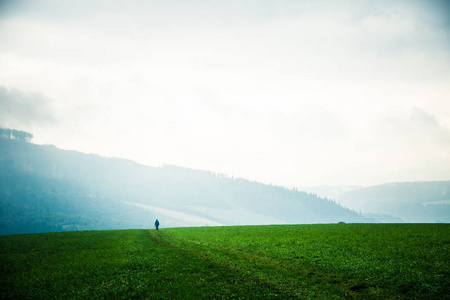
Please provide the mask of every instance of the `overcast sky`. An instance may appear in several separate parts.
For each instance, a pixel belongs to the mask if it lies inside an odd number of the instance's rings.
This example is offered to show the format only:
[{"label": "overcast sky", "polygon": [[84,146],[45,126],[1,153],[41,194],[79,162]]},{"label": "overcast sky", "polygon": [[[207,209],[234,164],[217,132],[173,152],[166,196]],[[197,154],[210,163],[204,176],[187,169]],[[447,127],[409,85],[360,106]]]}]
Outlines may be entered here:
[{"label": "overcast sky", "polygon": [[152,166],[170,164],[213,171],[273,184],[288,186],[343,185],[370,185],[395,181],[450,180],[450,1],[285,1],[279,0],[267,1],[176,1],[87,1],[0,0],[0,126],[34,133],[34,142],[106,156],[127,158]]}]

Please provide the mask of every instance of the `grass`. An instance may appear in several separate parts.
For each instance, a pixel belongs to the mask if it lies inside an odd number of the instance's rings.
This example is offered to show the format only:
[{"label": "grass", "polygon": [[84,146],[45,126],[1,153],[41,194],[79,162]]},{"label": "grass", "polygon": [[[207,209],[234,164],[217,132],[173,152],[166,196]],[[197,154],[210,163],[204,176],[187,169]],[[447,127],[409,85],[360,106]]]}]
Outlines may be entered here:
[{"label": "grass", "polygon": [[326,225],[302,225],[178,228],[150,230],[91,231],[0,236],[0,299],[83,299],[92,298],[115,299],[306,299],[341,299],[345,298],[366,299],[450,299],[450,224],[332,224]]}]

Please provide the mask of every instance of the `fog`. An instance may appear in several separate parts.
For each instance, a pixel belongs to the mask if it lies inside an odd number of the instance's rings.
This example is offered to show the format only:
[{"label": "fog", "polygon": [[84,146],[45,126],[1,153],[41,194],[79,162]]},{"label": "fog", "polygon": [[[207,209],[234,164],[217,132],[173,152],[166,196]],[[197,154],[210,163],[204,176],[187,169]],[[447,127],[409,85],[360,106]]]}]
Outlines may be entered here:
[{"label": "fog", "polygon": [[152,166],[170,164],[222,173],[257,181],[290,187],[327,185],[342,186],[367,186],[389,182],[446,180],[450,177],[450,8],[447,1],[96,1],[8,1],[0,1],[0,126],[34,133],[34,142],[111,157],[122,157]]},{"label": "fog", "polygon": [[191,226],[247,225],[316,223],[359,222],[375,221],[356,212],[339,206],[335,201],[321,198],[301,191],[254,182],[240,178],[232,178],[222,174],[173,166],[148,167],[129,160],[108,158],[74,151],[62,150],[50,145],[37,145],[28,142],[31,133],[0,128],[0,184],[0,234],[28,233],[52,231],[77,230],[91,230],[137,228],[152,228],[155,219],[160,219],[161,228]]}]

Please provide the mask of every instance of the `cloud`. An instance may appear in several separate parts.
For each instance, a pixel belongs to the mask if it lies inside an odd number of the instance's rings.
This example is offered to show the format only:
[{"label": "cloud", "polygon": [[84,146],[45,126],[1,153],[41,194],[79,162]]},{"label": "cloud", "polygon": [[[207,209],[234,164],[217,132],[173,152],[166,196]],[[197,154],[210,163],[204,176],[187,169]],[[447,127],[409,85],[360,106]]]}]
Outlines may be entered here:
[{"label": "cloud", "polygon": [[385,178],[393,177],[393,179],[401,177],[403,181],[438,180],[448,179],[450,175],[450,170],[448,167],[450,164],[450,129],[435,115],[421,108],[415,108],[412,109],[408,115],[400,118],[395,118],[385,119],[382,129],[377,136],[377,144],[373,144],[374,153],[378,156],[378,165],[384,165],[385,174]]},{"label": "cloud", "polygon": [[[443,1],[315,1],[196,1],[188,3],[180,0],[168,1],[113,0],[109,1],[0,0],[0,83],[0,125],[32,131],[36,137],[64,148],[130,158],[152,164],[167,163],[219,171],[255,179],[292,185],[336,182],[362,184],[369,182],[360,182],[363,174],[371,174],[379,170],[376,182],[383,181],[394,165],[399,170],[406,164],[406,171],[390,178],[398,180],[409,174],[409,166],[417,165],[419,175],[431,164],[442,165],[449,156],[449,108],[448,101],[450,14],[443,13],[450,5]],[[389,125],[377,123],[385,115],[397,117]],[[406,117],[398,117],[414,107],[420,107]]]},{"label": "cloud", "polygon": [[34,93],[28,93],[15,89],[10,89],[0,86],[0,118],[2,126],[13,127],[25,127],[29,128],[35,125],[51,125],[56,122],[56,118],[51,107],[49,100],[38,94]]},{"label": "cloud", "polygon": [[437,151],[441,151],[450,157],[447,153],[450,153],[450,129],[434,115],[423,109],[415,107],[408,115],[401,118],[385,118],[380,127],[380,135],[385,145],[391,145],[395,148],[401,151],[405,149],[430,157],[433,149]]},{"label": "cloud", "polygon": [[411,140],[419,142],[422,141],[422,142],[427,141],[437,146],[441,147],[450,148],[450,129],[441,124],[437,118],[437,117],[419,108],[414,108],[413,112],[407,123],[408,129],[407,127],[408,136]]}]

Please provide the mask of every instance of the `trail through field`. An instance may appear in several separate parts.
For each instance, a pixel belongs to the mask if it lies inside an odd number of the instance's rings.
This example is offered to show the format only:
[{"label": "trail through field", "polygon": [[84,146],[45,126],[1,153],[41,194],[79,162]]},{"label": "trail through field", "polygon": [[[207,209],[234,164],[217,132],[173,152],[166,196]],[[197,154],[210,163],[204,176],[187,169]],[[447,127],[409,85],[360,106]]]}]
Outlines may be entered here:
[{"label": "trail through field", "polygon": [[[235,276],[235,283],[240,285],[252,282],[257,286],[264,286],[270,288],[269,298],[294,299],[334,298],[338,299],[351,298],[369,298],[369,292],[364,285],[357,286],[347,279],[347,274],[341,274],[309,265],[299,261],[295,262],[287,259],[277,259],[259,254],[257,255],[248,253],[242,249],[229,249],[215,245],[207,245],[191,240],[181,239],[165,233],[157,234],[152,231],[151,235],[155,242],[189,253],[189,257],[201,259],[204,264],[212,263],[228,270],[227,272]],[[378,292],[373,288],[369,291],[373,296]]]},{"label": "trail through field", "polygon": [[163,230],[124,230],[118,231],[69,232],[0,237],[0,299],[45,299],[102,298],[125,299],[139,298],[150,299],[289,299],[298,298],[288,290],[283,289],[248,272],[243,272],[236,268],[232,268],[219,260],[209,259],[196,253],[195,249],[179,247],[167,241]]},{"label": "trail through field", "polygon": [[169,244],[208,261],[212,261],[238,272],[243,276],[270,286],[274,289],[295,298],[340,298],[373,299],[389,298],[404,299],[450,299],[450,258],[447,249],[450,239],[450,224],[324,224],[319,225],[246,226],[211,228],[186,228],[168,229],[157,237]]},{"label": "trail through field", "polygon": [[244,226],[232,226],[177,228],[167,228],[160,230],[129,230],[65,232],[38,234],[0,236],[0,299],[135,299],[365,299],[450,299],[450,260],[448,248],[450,241],[450,225],[446,224],[377,224],[330,224],[324,225]]}]

